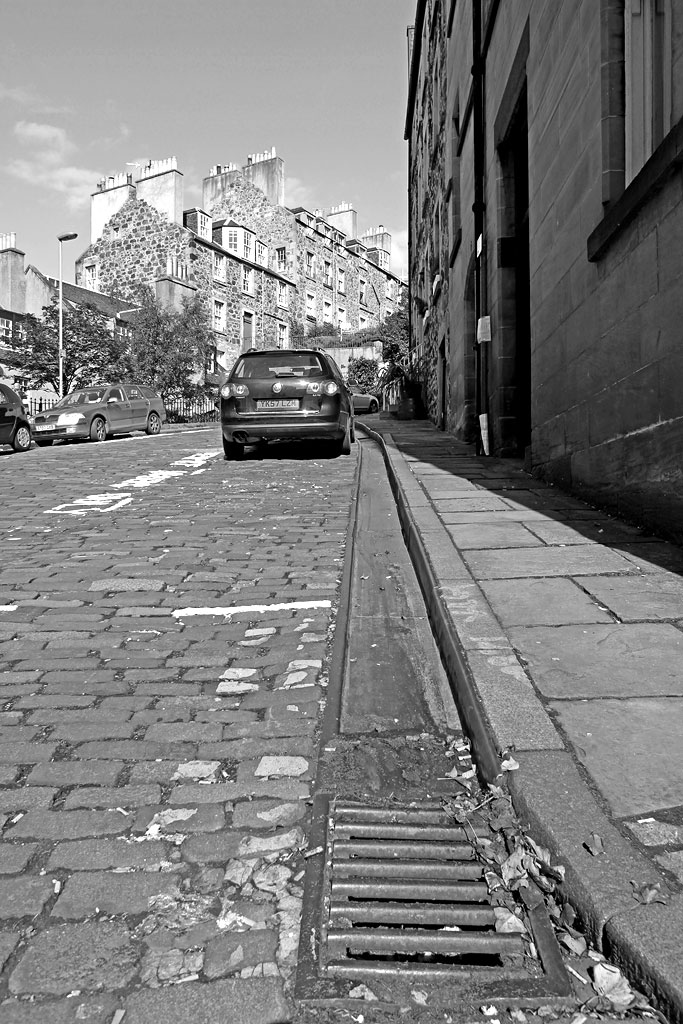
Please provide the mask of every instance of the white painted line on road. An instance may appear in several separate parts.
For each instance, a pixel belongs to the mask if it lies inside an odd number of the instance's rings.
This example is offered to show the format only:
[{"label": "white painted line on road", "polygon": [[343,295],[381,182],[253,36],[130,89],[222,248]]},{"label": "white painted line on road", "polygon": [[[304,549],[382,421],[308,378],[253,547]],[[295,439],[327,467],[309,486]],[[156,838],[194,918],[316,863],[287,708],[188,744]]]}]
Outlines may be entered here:
[{"label": "white painted line on road", "polygon": [[0,605],[0,612],[11,612],[17,610],[18,606],[19,605],[14,604],[10,605]]},{"label": "white painted line on road", "polygon": [[[142,489],[167,480],[187,474],[189,470],[193,470],[219,455],[220,449],[213,449],[208,451],[194,453],[172,463],[171,466],[183,466],[183,469],[156,470],[110,485],[114,488],[127,488]],[[129,492],[122,493],[109,493],[88,495],[43,511],[47,513],[60,513],[72,515],[84,515],[90,512],[112,512],[132,502],[133,498]]]},{"label": "white painted line on road", "polygon": [[219,449],[213,449],[208,451],[192,454],[172,463],[173,466],[183,466],[194,469],[203,465],[208,461],[221,453]]},{"label": "white painted line on road", "polygon": [[333,603],[329,600],[305,602],[292,602],[273,604],[189,608],[177,609],[172,612],[173,617],[181,618],[193,616],[218,615],[227,616],[245,613],[265,614],[269,612],[292,610],[322,608],[330,608]]},{"label": "white painted line on road", "polygon": [[154,470],[147,474],[125,480],[121,482],[111,485],[116,488],[132,487],[137,489],[147,487],[164,481],[168,479],[184,475],[184,472],[180,470]]},{"label": "white painted line on road", "polygon": [[132,502],[132,498],[129,494],[111,493],[103,493],[86,496],[43,511],[47,513],[60,513],[72,515],[84,515],[90,512],[111,512]]}]

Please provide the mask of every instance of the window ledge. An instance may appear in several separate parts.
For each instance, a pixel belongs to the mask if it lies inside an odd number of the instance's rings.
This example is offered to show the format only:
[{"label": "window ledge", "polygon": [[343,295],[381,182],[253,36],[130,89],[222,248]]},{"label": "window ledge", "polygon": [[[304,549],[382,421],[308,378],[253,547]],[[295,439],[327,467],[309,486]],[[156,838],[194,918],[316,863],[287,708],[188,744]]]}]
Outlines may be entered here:
[{"label": "window ledge", "polygon": [[663,187],[667,179],[683,162],[683,117],[668,134],[618,199],[611,204],[602,220],[588,237],[587,244],[587,254],[589,262],[597,262],[605,256],[611,245],[655,192]]}]

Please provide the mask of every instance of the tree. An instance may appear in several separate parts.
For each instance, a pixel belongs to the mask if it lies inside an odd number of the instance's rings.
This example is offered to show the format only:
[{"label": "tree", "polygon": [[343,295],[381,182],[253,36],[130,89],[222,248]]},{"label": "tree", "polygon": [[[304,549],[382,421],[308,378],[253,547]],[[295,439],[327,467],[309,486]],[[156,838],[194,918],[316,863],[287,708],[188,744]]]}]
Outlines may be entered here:
[{"label": "tree", "polygon": [[180,312],[161,306],[150,289],[146,288],[139,293],[140,306],[133,315],[131,322],[132,333],[129,356],[132,378],[153,388],[166,400],[180,397],[191,398],[203,392],[208,349],[214,338],[206,312],[197,296],[185,300]]},{"label": "tree", "polygon": [[[120,378],[126,367],[126,341],[115,335],[106,316],[91,304],[85,303],[77,306],[64,305],[62,314],[64,358],[63,363],[63,389],[65,394],[77,387],[97,384]],[[14,351],[6,362],[25,376],[28,388],[42,388],[48,386],[59,392],[59,299],[55,297],[50,306],[43,307],[42,317],[27,316],[24,336],[14,341]]]},{"label": "tree", "polygon": [[377,333],[383,345],[382,357],[384,361],[407,366],[409,358],[409,346],[410,328],[407,291],[404,291],[397,309],[387,317],[379,326]]},{"label": "tree", "polygon": [[378,387],[379,363],[375,360],[360,356],[355,358],[350,359],[348,365],[348,381],[357,385],[365,393],[371,393],[377,391]]}]

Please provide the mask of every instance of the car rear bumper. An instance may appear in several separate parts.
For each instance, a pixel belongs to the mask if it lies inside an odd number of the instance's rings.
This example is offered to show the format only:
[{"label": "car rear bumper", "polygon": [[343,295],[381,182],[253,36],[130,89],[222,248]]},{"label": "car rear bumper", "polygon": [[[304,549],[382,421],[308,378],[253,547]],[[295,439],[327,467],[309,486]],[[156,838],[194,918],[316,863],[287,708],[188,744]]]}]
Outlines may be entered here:
[{"label": "car rear bumper", "polygon": [[314,440],[318,439],[339,440],[345,436],[350,416],[344,411],[332,419],[312,416],[285,416],[276,419],[271,416],[267,418],[256,415],[235,415],[222,419],[221,424],[223,436],[228,442],[245,443],[256,443],[263,440]]}]

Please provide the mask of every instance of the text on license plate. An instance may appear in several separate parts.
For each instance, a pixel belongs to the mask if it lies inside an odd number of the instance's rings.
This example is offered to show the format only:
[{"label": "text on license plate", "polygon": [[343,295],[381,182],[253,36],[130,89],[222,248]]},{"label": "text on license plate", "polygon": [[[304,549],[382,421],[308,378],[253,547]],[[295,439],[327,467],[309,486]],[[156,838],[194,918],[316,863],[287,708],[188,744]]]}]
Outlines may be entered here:
[{"label": "text on license plate", "polygon": [[45,425],[35,425],[34,428],[36,432],[41,432],[48,431],[56,429],[56,424],[49,424]]},{"label": "text on license plate", "polygon": [[279,400],[257,400],[256,405],[258,409],[299,409],[299,399],[281,399]]}]

